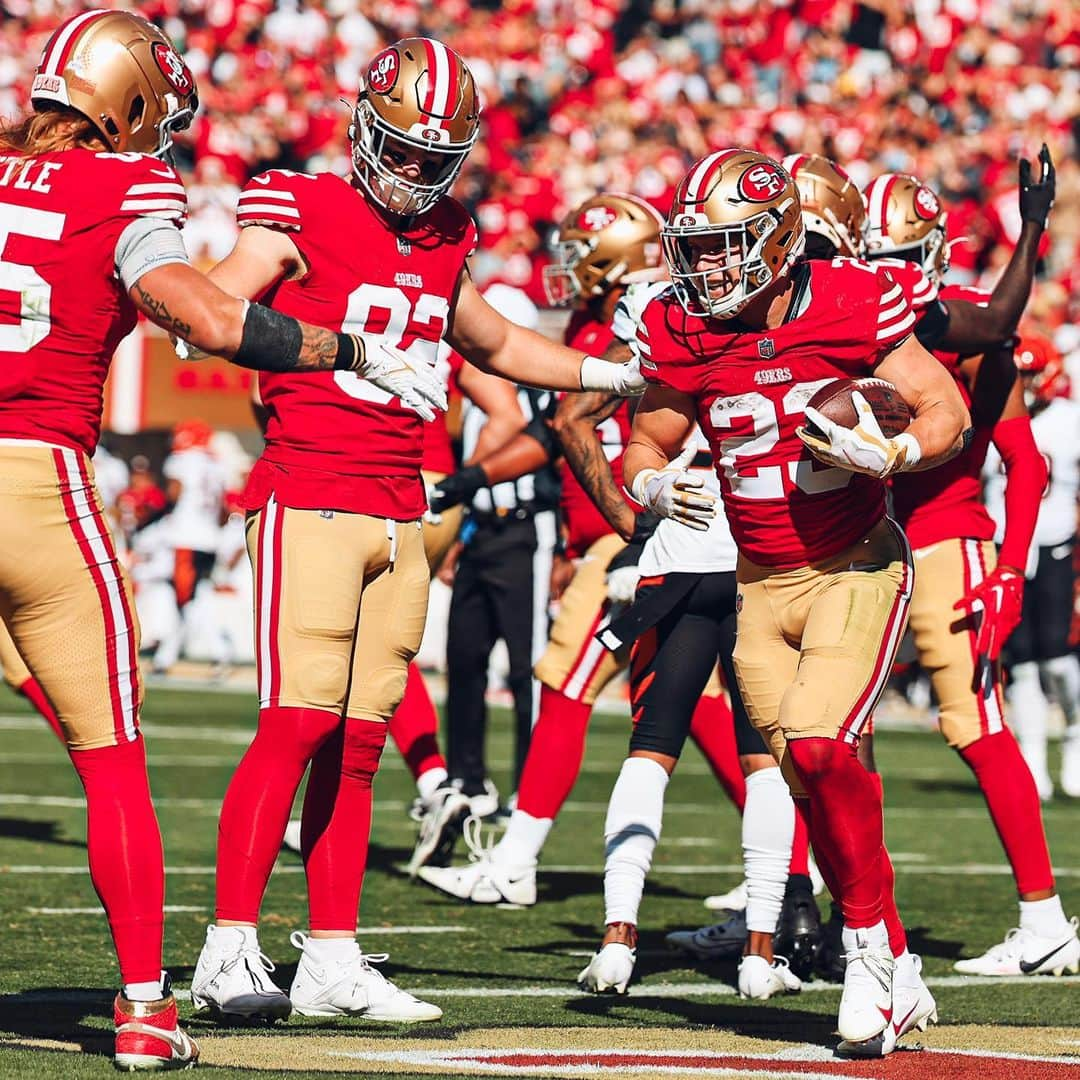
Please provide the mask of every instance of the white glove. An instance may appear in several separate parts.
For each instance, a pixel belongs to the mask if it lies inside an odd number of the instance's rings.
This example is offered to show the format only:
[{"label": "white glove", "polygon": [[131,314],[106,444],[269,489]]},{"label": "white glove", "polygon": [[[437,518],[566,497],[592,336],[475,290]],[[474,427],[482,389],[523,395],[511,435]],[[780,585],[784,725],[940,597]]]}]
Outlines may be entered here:
[{"label": "white glove", "polygon": [[354,335],[362,344],[364,355],[354,369],[357,374],[391,395],[399,398],[403,407],[416,412],[426,421],[435,420],[436,410],[444,412],[448,409],[447,393],[433,366],[384,341],[362,335]]},{"label": "white glove", "polygon": [[692,444],[687,447],[663,469],[645,469],[635,476],[630,494],[637,502],[662,517],[669,518],[698,531],[706,531],[717,513],[716,496],[701,490],[704,486],[704,478],[687,471],[687,465],[696,456],[697,448]]},{"label": "white glove", "polygon": [[639,358],[635,356],[625,363],[618,363],[587,355],[582,360],[580,372],[582,389],[586,391],[601,391],[627,397],[641,396],[645,391],[647,384],[641,373]]},{"label": "white glove", "polygon": [[641,574],[637,565],[630,565],[620,567],[607,573],[606,578],[606,590],[607,598],[613,603],[619,603],[630,604],[635,598],[636,590]]},{"label": "white glove", "polygon": [[858,425],[850,430],[827,418],[817,410],[808,406],[805,411],[807,419],[823,434],[824,438],[804,427],[797,428],[795,432],[816,458],[826,464],[880,478],[913,468],[921,458],[921,448],[915,437],[905,432],[888,439],[883,433],[871,407],[861,393],[853,390],[851,400],[859,417]]}]

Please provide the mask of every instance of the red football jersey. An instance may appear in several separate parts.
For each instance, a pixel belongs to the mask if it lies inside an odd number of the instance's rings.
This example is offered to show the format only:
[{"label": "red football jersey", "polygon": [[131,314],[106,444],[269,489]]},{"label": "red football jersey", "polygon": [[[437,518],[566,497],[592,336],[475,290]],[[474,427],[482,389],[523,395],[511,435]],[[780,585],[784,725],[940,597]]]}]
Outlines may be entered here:
[{"label": "red football jersey", "polygon": [[873,268],[884,268],[900,285],[917,317],[921,315],[929,305],[939,298],[939,291],[937,285],[926,273],[920,264],[896,258],[881,258],[872,261]]},{"label": "red football jersey", "polygon": [[801,313],[781,326],[761,332],[741,329],[737,322],[688,317],[670,290],[647,304],[638,337],[644,371],[649,380],[696,398],[699,424],[710,445],[732,533],[741,552],[756,564],[782,569],[803,566],[841,552],[867,533],[885,514],[885,486],[880,480],[816,462],[794,432],[805,422],[804,408],[817,389],[836,378],[866,376],[915,326],[915,316],[898,283],[885,271],[848,259],[808,263],[801,270]]},{"label": "red football jersey", "polygon": [[[475,228],[465,208],[451,198],[442,199],[407,230],[396,230],[351,183],[334,174],[309,175],[276,170],[255,177],[242,191],[236,213],[239,226],[262,225],[287,231],[307,264],[307,272],[299,280],[278,282],[262,300],[279,311],[324,327],[379,336],[434,365],[447,324],[450,303],[475,240]],[[421,476],[424,421],[388,394],[349,371],[312,374],[260,374],[260,393],[268,415],[265,451],[252,472],[244,497],[249,509],[259,509],[272,493],[283,505],[309,509],[334,509],[402,520],[416,520],[427,506]]]},{"label": "red football jersey", "polygon": [[104,384],[115,348],[136,324],[137,311],[116,274],[115,255],[118,237],[135,217],[148,216],[182,224],[186,215],[186,195],[179,176],[169,165],[146,155],[98,153],[84,149],[72,149],[33,157],[0,156],[0,437],[35,439],[93,454],[100,432]]},{"label": "red football jersey", "polygon": [[[455,471],[456,463],[446,413],[436,412],[435,419],[422,425],[423,446],[422,451],[422,467],[423,471],[446,475]],[[439,348],[436,370],[447,390],[448,398],[461,395],[456,382],[465,360],[458,353],[447,346]]]},{"label": "red football jersey", "polygon": [[[967,450],[944,464],[924,472],[898,475],[893,478],[892,485],[895,514],[915,550],[952,538],[993,539],[995,524],[983,504],[981,474],[994,426],[975,426],[972,442]],[[938,296],[941,301],[965,300],[985,307],[991,295],[983,290],[954,285],[943,288]],[[960,355],[938,350],[934,355],[955,374]],[[971,407],[971,397],[965,381],[957,376],[957,383],[967,406]]]},{"label": "red football jersey", "polygon": [[[561,482],[560,509],[566,536],[566,551],[571,558],[580,557],[599,539],[614,531],[580,483],[564,458],[560,466]],[[614,479],[621,489],[623,481],[622,461],[631,428],[628,406],[625,400],[613,415],[597,425],[596,434],[611,467]],[[569,346],[595,356],[601,356],[613,339],[610,324],[596,321],[588,311],[574,311],[564,334],[564,341]]]}]

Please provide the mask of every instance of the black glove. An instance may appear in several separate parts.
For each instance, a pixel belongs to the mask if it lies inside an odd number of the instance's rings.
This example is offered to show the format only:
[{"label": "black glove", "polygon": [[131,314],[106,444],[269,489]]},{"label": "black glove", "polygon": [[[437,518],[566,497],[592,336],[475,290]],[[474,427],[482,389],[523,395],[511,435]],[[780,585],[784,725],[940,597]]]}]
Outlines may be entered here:
[{"label": "black glove", "polygon": [[487,478],[481,466],[475,465],[465,467],[443,479],[429,491],[429,508],[432,514],[438,514],[466,502],[470,501],[480,488],[487,486]]},{"label": "black glove", "polygon": [[1039,160],[1041,164],[1041,175],[1039,181],[1033,181],[1030,162],[1022,158],[1019,163],[1019,207],[1022,221],[1035,223],[1045,230],[1056,191],[1056,174],[1048,148],[1044,142],[1039,153]]}]

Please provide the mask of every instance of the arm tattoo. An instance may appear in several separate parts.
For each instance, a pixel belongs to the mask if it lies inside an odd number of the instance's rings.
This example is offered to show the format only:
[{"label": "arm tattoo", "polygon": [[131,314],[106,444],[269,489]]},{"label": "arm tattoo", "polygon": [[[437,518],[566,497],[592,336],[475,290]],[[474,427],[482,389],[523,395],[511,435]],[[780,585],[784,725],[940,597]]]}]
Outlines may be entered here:
[{"label": "arm tattoo", "polygon": [[189,337],[191,330],[191,325],[175,317],[170,313],[164,301],[154,297],[143,286],[141,280],[136,283],[135,287],[140,299],[140,306],[144,312],[152,317],[156,324],[168,332],[185,339]]},{"label": "arm tattoo", "polygon": [[293,370],[300,371],[327,371],[334,370],[339,348],[339,335],[335,332],[300,322],[302,337],[301,346]]},{"label": "arm tattoo", "polygon": [[[617,396],[598,394],[571,395],[562,403],[572,402],[575,408],[567,410],[573,418],[559,425],[559,436],[565,457],[573,473],[613,529],[628,540],[633,533],[635,516],[619,490],[596,432],[596,425],[616,411],[621,401]],[[579,410],[588,408],[587,417],[578,415]],[[577,398],[593,400],[578,404]]]}]

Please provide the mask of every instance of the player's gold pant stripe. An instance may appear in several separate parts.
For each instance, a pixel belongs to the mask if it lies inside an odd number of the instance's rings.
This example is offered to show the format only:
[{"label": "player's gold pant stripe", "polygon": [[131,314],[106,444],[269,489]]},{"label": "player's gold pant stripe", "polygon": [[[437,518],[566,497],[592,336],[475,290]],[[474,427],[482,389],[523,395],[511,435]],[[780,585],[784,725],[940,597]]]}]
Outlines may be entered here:
[{"label": "player's gold pant stripe", "polygon": [[138,735],[137,713],[139,697],[136,640],[133,620],[112,541],[81,454],[67,448],[56,448],[52,451],[60,483],[60,492],[72,533],[82,553],[100,598],[105,625],[108,678],[117,741],[133,741]]}]

